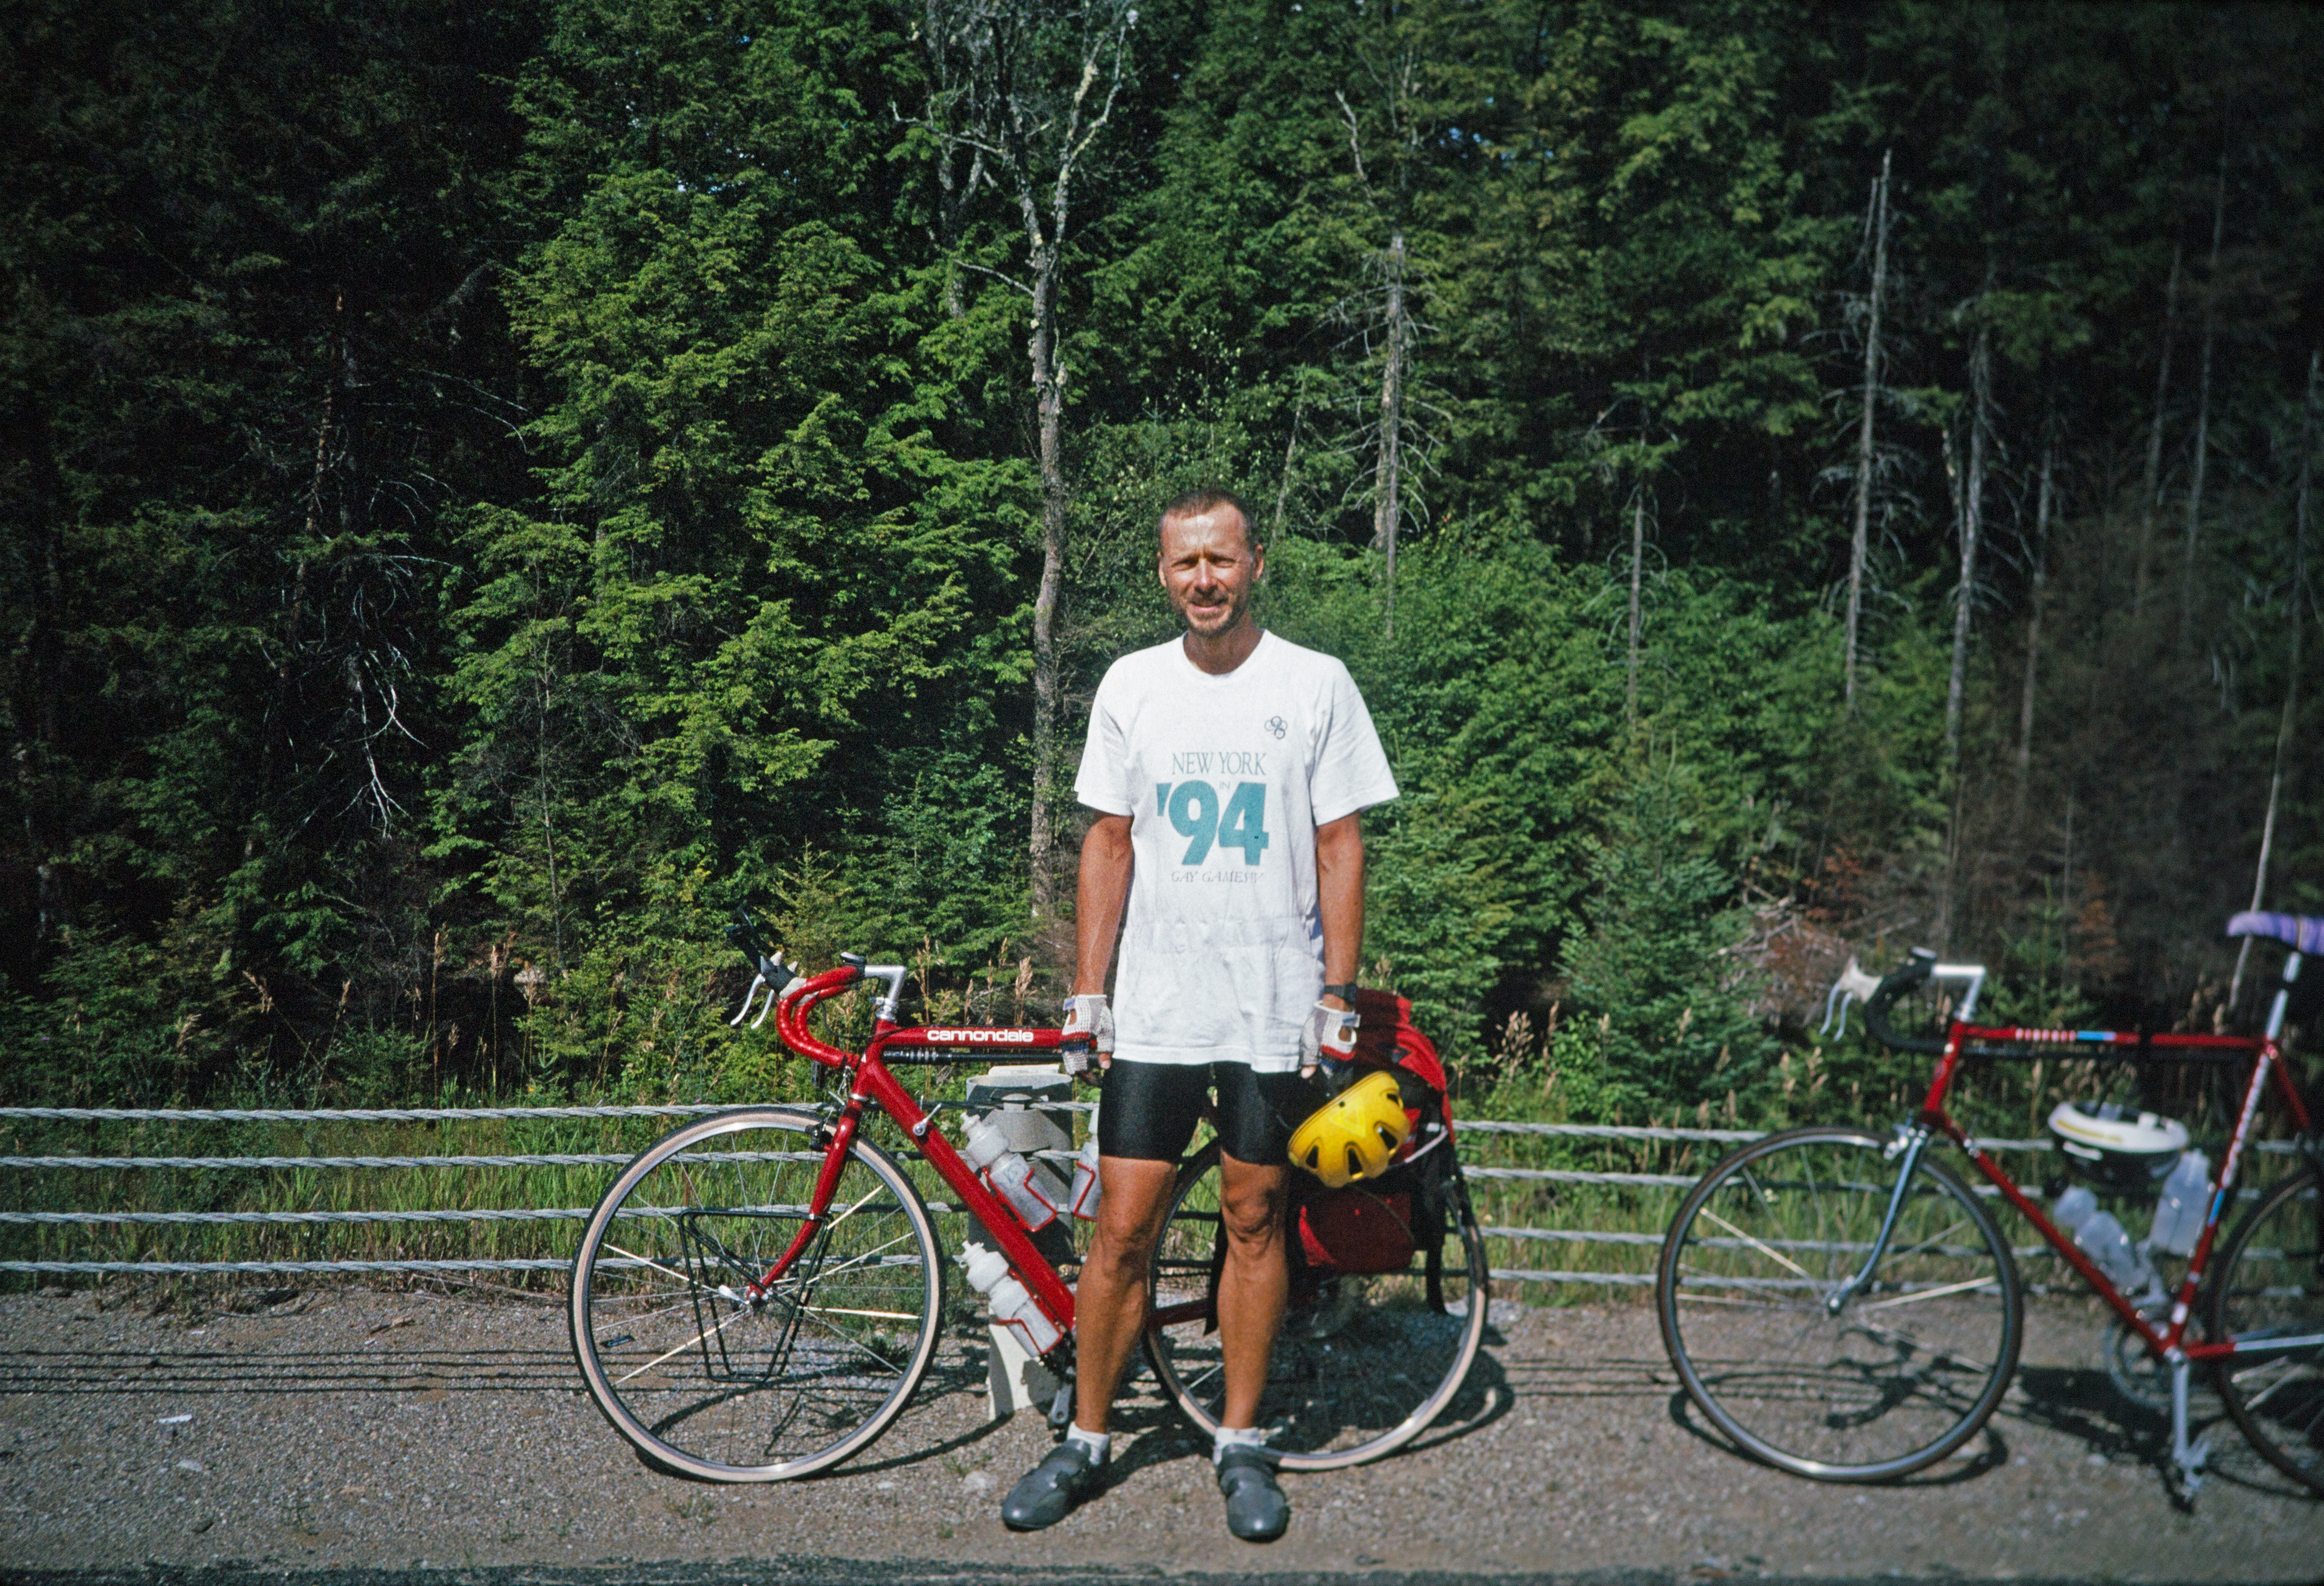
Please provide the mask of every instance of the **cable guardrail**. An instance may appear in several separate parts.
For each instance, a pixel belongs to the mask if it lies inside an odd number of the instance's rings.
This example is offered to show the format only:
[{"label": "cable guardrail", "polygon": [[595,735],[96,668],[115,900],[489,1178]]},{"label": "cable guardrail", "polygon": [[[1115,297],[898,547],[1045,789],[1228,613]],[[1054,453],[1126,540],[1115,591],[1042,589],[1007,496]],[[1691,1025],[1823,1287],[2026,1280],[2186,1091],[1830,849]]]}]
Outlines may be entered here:
[{"label": "cable guardrail", "polygon": [[[718,1102],[465,1108],[134,1108],[0,1107],[0,1122],[151,1123],[392,1124],[546,1121],[694,1117],[733,1110]],[[569,1206],[302,1210],[0,1209],[0,1227],[89,1228],[103,1226],[301,1228],[576,1222],[586,1219],[592,1208]],[[0,1170],[75,1174],[95,1170],[179,1171],[452,1170],[617,1166],[632,1159],[633,1152],[515,1152],[498,1153],[331,1155],[107,1156],[96,1153],[0,1156]],[[96,1276],[408,1274],[562,1272],[569,1264],[560,1258],[471,1256],[228,1260],[0,1259],[0,1273]],[[1763,1138],[1764,1130],[1551,1122],[1454,1118],[1455,1133],[1550,1140],[1734,1145]],[[1699,1181],[1700,1174],[1464,1164],[1465,1176],[1486,1185],[1683,1189]],[[1660,1247],[1660,1232],[1488,1223],[1484,1237],[1521,1244],[1624,1248]],[[1491,1277],[1508,1284],[1651,1286],[1653,1274],[1585,1268],[1495,1267]],[[1977,1149],[2048,1153],[2052,1140],[1985,1138],[1969,1142]],[[1040,1111],[1088,1112],[1093,1102],[1041,1101]],[[816,1160],[818,1153],[724,1153],[770,1159]],[[2264,1141],[2253,1148],[2282,1156],[2297,1149],[2292,1141]],[[1070,1163],[1072,1150],[1040,1150],[1031,1155]],[[957,1216],[963,1208],[934,1201],[931,1213]]]}]

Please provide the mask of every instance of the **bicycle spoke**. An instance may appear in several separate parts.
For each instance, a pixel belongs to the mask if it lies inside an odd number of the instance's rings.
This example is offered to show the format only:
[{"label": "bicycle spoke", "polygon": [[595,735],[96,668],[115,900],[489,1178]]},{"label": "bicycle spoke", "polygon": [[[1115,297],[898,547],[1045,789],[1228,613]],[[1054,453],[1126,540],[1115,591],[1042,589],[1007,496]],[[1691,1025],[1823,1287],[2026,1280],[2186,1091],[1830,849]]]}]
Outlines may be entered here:
[{"label": "bicycle spoke", "polygon": [[[813,1117],[772,1110],[685,1125],[624,1176],[622,1200],[594,1213],[574,1291],[576,1343],[585,1351],[585,1379],[616,1426],[655,1462],[713,1480],[764,1480],[826,1467],[861,1447],[891,1421],[928,1367],[937,1332],[942,1275],[932,1227],[903,1171],[860,1140],[843,1161],[829,1213],[818,1224],[803,1214],[828,1154],[792,1149],[820,1125]],[[613,1231],[628,1216],[669,1232],[627,1240]],[[795,1264],[767,1291],[755,1286],[797,1240]]]},{"label": "bicycle spoke", "polygon": [[699,1281],[689,1275],[633,1252],[610,1241],[605,1241],[605,1248],[626,1259],[661,1272],[687,1286],[690,1291],[704,1288]]},{"label": "bicycle spoke", "polygon": [[1803,1277],[1810,1277],[1806,1270],[1762,1241],[1738,1229],[1706,1207],[1702,1214],[1715,1223],[1738,1237],[1786,1268]]},{"label": "bicycle spoke", "polygon": [[1996,1286],[1998,1280],[1987,1277],[1981,1277],[1858,1305],[1858,1311],[1883,1310],[1942,1297],[1969,1290]]},{"label": "bicycle spoke", "polygon": [[1958,1220],[1938,1233],[1912,1246],[1892,1251],[1890,1259],[1898,1262],[1932,1249],[1941,1253],[1953,1253],[1941,1245],[1941,1241],[1967,1225],[1967,1220]]},{"label": "bicycle spoke", "polygon": [[[1897,1473],[1942,1457],[1989,1414],[2014,1361],[2016,1332],[2006,1247],[1965,1186],[1932,1163],[1899,1199],[1879,1141],[1851,1130],[1809,1130],[1748,1147],[1716,1168],[1689,1197],[1666,1244],[1657,1289],[1665,1334],[1689,1395],[1720,1428],[1757,1454],[1803,1473]],[[1877,1264],[1867,1266],[1894,1206],[1895,1222]],[[1822,1296],[1853,1290],[1835,1313]]]},{"label": "bicycle spoke", "polygon": [[797,1314],[801,1321],[809,1325],[817,1327],[837,1342],[865,1355],[890,1371],[894,1370],[893,1362],[872,1350],[859,1340],[820,1318],[817,1314],[798,1309]]},{"label": "bicycle spoke", "polygon": [[2278,1183],[2225,1241],[2211,1319],[2213,1334],[2261,1355],[2257,1360],[2223,1361],[2215,1379],[2224,1404],[2252,1447],[2275,1468],[2320,1495],[2324,1491],[2324,1286],[2317,1284],[2317,1178],[2308,1171]]},{"label": "bicycle spoke", "polygon": [[[1419,1256],[1399,1270],[1366,1275],[1320,1273],[1296,1262],[1294,1296],[1278,1332],[1259,1415],[1286,1469],[1321,1470],[1359,1462],[1402,1445],[1454,1403],[1481,1341],[1488,1313],[1482,1242],[1471,1221],[1454,1224],[1442,1251],[1442,1309],[1432,1308]],[[1220,1257],[1215,1147],[1207,1147],[1184,1171],[1149,1271],[1148,1351],[1163,1388],[1202,1430],[1216,1427],[1225,1364],[1209,1296]],[[1380,1194],[1408,1194],[1392,1183]]]},{"label": "bicycle spoke", "polygon": [[698,1329],[695,1336],[616,1379],[617,1383],[632,1380],[678,1354],[707,1342],[708,1338],[724,1332],[725,1328],[747,1317],[751,1314],[746,1311],[738,1311],[712,1329]]},{"label": "bicycle spoke", "polygon": [[[2248,1396],[2245,1401],[2247,1406],[2255,1409],[2263,1406],[2281,1389],[2302,1380],[2316,1380],[2320,1374],[2308,1363],[2273,1362],[2274,1367],[2291,1366],[2291,1369],[2280,1371],[2274,1379],[2264,1388]],[[2236,1379],[2239,1386],[2246,1377],[2255,1373],[2237,1373]],[[2264,1370],[2273,1368],[2259,1368]]]},{"label": "bicycle spoke", "polygon": [[870,1250],[850,1259],[840,1265],[819,1273],[814,1281],[826,1281],[861,1268],[881,1252],[909,1240],[914,1237],[908,1231],[899,1234]]}]

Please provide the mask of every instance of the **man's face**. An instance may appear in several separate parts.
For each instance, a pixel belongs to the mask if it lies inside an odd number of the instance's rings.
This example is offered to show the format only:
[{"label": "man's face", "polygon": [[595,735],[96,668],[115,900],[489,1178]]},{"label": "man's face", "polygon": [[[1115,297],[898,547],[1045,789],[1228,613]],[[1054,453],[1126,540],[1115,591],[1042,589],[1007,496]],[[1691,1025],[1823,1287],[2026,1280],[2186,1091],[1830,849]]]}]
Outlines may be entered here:
[{"label": "man's face", "polygon": [[1190,632],[1205,639],[1216,639],[1235,629],[1246,618],[1253,585],[1263,567],[1263,555],[1254,549],[1240,515],[1231,506],[1222,505],[1201,513],[1169,517],[1161,522],[1159,570],[1162,586]]}]

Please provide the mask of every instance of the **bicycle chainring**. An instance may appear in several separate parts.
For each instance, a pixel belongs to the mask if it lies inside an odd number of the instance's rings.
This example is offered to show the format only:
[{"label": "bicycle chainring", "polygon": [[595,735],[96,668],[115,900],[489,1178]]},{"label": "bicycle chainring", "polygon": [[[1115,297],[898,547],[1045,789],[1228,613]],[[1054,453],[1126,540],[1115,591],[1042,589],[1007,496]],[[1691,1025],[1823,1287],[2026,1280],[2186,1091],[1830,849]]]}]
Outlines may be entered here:
[{"label": "bicycle chainring", "polygon": [[2167,1365],[2149,1352],[2144,1340],[2117,1316],[2110,1324],[2101,1345],[2101,1358],[2109,1379],[2117,1391],[2133,1403],[2151,1410],[2168,1411],[2171,1406],[2170,1373]]}]

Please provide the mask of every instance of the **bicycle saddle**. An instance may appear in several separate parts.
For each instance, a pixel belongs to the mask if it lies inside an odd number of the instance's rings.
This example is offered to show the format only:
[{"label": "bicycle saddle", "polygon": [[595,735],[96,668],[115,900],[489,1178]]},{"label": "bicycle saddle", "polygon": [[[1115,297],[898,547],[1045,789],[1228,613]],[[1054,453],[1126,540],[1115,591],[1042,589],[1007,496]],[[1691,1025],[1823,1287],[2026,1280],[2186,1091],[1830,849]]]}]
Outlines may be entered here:
[{"label": "bicycle saddle", "polygon": [[2258,911],[2242,911],[2232,917],[2226,927],[2227,936],[2260,936],[2279,941],[2304,955],[2324,950],[2324,917]]}]

